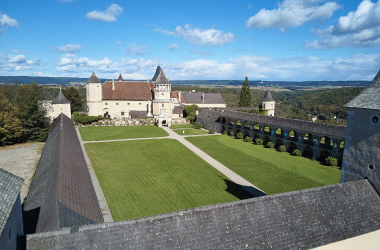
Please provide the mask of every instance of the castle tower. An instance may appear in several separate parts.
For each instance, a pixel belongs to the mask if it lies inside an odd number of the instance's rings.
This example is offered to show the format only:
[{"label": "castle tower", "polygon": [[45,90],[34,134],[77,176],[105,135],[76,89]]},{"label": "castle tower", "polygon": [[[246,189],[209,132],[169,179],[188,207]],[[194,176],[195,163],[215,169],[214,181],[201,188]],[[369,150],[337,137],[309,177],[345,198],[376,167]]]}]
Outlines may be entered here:
[{"label": "castle tower", "polygon": [[263,109],[268,111],[268,116],[274,116],[275,112],[275,101],[272,96],[270,90],[268,89],[265,94],[260,104]]},{"label": "castle tower", "polygon": [[348,114],[345,139],[344,152],[341,176],[341,182],[353,181],[367,178],[380,195],[380,70],[373,80],[369,87],[348,103],[345,105],[348,109]]},{"label": "castle tower", "polygon": [[86,87],[87,107],[87,114],[91,116],[94,116],[103,115],[102,111],[102,86],[101,82],[96,75],[94,71],[93,71],[91,76],[86,83]]},{"label": "castle tower", "polygon": [[172,113],[173,105],[170,95],[171,91],[171,83],[169,82],[160,66],[158,66],[155,74],[152,80],[154,85],[154,89],[153,110],[153,115],[156,119],[158,126],[166,125],[171,126],[171,117]]}]

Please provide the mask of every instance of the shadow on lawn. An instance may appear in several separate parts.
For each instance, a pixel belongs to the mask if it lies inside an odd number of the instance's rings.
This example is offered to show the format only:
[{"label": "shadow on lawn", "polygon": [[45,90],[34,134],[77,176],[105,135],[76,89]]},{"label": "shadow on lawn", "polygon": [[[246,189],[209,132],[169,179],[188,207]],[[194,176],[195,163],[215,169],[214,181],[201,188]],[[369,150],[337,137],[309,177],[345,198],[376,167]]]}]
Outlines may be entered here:
[{"label": "shadow on lawn", "polygon": [[229,180],[223,178],[219,176],[221,178],[224,180],[227,186],[227,189],[225,190],[236,197],[241,200],[266,195],[265,193],[264,193],[259,190],[252,188],[254,187],[243,186]]}]

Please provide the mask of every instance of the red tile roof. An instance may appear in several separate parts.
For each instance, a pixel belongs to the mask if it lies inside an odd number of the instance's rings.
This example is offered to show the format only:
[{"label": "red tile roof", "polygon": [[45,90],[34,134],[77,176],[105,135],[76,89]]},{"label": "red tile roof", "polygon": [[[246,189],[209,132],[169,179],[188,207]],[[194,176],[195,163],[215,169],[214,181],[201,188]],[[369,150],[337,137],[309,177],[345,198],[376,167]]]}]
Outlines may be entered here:
[{"label": "red tile roof", "polygon": [[125,99],[134,100],[147,100],[152,99],[152,93],[150,85],[147,81],[114,81],[115,90],[112,90],[112,81],[106,81],[102,86],[102,100],[127,100]]},{"label": "red tile roof", "polygon": [[[171,95],[171,98],[175,98],[179,99],[179,91],[173,91]],[[182,95],[181,94],[181,99],[180,103],[185,102],[185,101]]]}]

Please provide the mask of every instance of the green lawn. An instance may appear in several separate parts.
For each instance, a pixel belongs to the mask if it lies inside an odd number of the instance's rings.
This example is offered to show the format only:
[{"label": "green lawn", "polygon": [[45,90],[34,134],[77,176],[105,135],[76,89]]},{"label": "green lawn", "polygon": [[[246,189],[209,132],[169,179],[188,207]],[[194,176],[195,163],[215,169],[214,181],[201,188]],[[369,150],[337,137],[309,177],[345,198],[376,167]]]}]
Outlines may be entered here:
[{"label": "green lawn", "polygon": [[169,128],[173,129],[186,128],[193,128],[193,125],[189,124],[184,124],[180,125],[173,125]]},{"label": "green lawn", "polygon": [[110,140],[121,139],[140,138],[157,137],[161,137],[168,136],[168,133],[161,128],[153,125],[149,125],[145,126],[107,126],[85,127],[80,127],[79,129],[83,141],[91,141]]},{"label": "green lawn", "polygon": [[84,144],[101,185],[113,217],[117,221],[154,215],[188,208],[220,203],[229,202],[251,197],[250,195],[179,142],[173,139],[158,139],[154,140],[145,140],[110,142]]},{"label": "green lawn", "polygon": [[195,135],[208,134],[208,132],[201,129],[175,129],[177,130],[172,130],[175,132],[180,135],[185,131],[184,135]]},{"label": "green lawn", "polygon": [[229,136],[221,135],[219,136],[197,137],[186,137],[187,140],[226,166],[264,191],[269,194],[281,193],[339,183],[341,171],[336,167],[330,167],[322,165],[317,161],[313,161],[303,157],[298,157],[292,156],[287,153],[281,153],[275,150],[234,139]]}]

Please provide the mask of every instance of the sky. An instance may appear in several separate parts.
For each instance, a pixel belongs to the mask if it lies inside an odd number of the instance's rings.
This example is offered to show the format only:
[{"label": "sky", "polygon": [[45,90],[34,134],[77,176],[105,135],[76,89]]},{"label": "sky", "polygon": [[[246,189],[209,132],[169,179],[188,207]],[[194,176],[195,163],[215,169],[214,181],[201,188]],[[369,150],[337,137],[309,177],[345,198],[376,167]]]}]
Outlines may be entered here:
[{"label": "sky", "polygon": [[276,1],[240,0],[221,0],[217,1],[199,0],[181,1],[163,0],[159,1],[83,0],[14,0],[0,2],[0,76],[22,76],[90,77],[93,69],[99,78],[116,78],[121,73],[124,79],[146,80],[152,78],[158,65],[162,67],[169,80],[244,80],[245,76],[250,80],[281,81],[339,80],[372,80],[380,68],[380,1],[366,0],[361,1],[285,0]]}]

